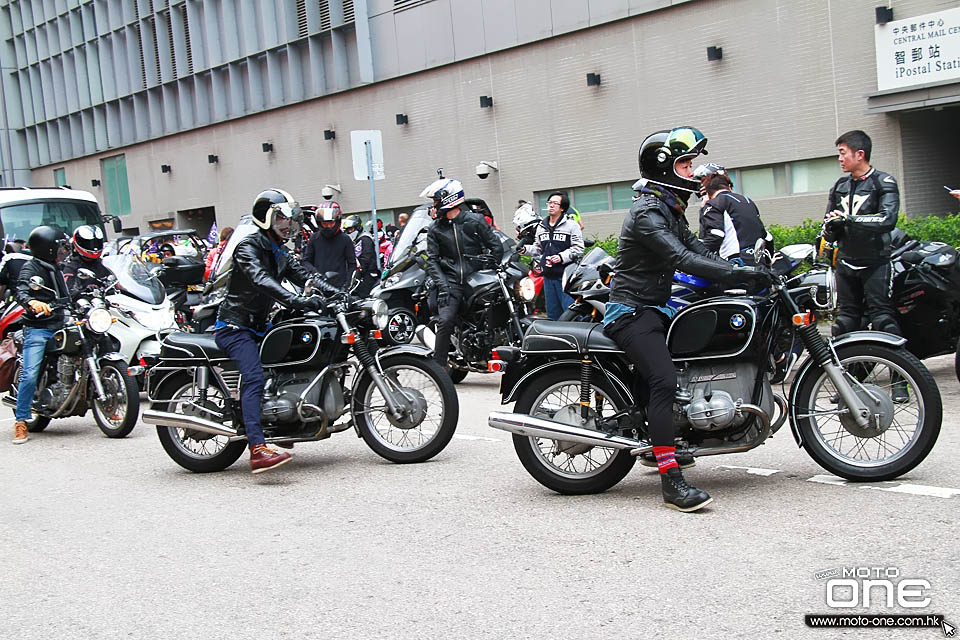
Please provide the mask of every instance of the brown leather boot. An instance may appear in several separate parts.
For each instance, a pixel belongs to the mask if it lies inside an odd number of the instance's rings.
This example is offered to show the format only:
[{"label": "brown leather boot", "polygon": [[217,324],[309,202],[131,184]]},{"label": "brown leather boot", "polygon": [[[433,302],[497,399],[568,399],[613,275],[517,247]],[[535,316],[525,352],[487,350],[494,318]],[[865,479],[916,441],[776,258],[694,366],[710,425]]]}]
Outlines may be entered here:
[{"label": "brown leather boot", "polygon": [[29,439],[27,424],[23,421],[17,421],[14,426],[15,432],[13,440],[13,444],[21,444],[26,443]]},{"label": "brown leather boot", "polygon": [[279,452],[270,448],[265,444],[250,446],[250,464],[252,473],[257,474],[277,467],[289,462],[292,458],[291,454],[284,452]]}]

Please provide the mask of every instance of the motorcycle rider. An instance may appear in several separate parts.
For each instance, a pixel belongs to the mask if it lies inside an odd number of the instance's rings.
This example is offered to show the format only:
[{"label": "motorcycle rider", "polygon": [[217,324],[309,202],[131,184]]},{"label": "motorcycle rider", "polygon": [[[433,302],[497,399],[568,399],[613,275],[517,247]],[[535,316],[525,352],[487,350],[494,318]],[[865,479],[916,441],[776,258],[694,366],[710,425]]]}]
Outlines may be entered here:
[{"label": "motorcycle rider", "polygon": [[757,205],[747,196],[732,191],[733,185],[723,168],[713,162],[697,167],[693,176],[700,180],[703,193],[707,198],[701,209],[699,219],[700,226],[699,239],[710,250],[718,254],[725,260],[736,261],[743,265],[753,266],[756,262],[753,255],[756,239],[763,238],[769,251],[773,252],[773,236],[764,228]]},{"label": "motorcycle rider", "polygon": [[[27,421],[31,420],[33,399],[47,343],[57,330],[63,326],[64,316],[62,309],[54,309],[50,304],[69,297],[69,291],[63,277],[59,263],[66,257],[68,250],[64,234],[52,227],[44,225],[33,229],[27,241],[33,259],[24,263],[20,272],[15,292],[15,300],[26,310],[23,316],[24,334],[22,371],[18,389],[13,444],[22,444],[29,440]],[[29,286],[31,277],[39,277],[43,282],[43,288],[35,291]]]},{"label": "motorcycle rider", "polygon": [[666,506],[685,512],[700,509],[712,500],[708,494],[687,484],[680,470],[676,456],[673,406],[677,383],[675,368],[666,345],[665,332],[667,322],[676,312],[666,305],[670,295],[672,273],[679,270],[716,281],[747,282],[759,285],[770,281],[766,271],[732,264],[709,251],[689,230],[684,214],[688,198],[700,188],[699,181],[693,178],[692,159],[706,151],[707,138],[692,126],[654,132],[644,140],[639,150],[640,192],[622,226],[610,297],[604,320],[604,332],[623,349],[645,384],[648,392],[646,411],[649,437],[660,473],[663,496]]},{"label": "motorcycle rider", "polygon": [[312,235],[304,253],[304,261],[311,264],[321,274],[336,272],[338,277],[328,280],[329,284],[338,288],[346,287],[356,269],[357,262],[353,242],[347,235],[341,232],[341,207],[337,202],[329,201],[320,205],[313,216],[319,229]]},{"label": "motorcycle rider", "polygon": [[573,298],[563,291],[562,280],[565,265],[577,261],[583,253],[584,245],[580,224],[567,215],[570,205],[568,194],[558,191],[550,194],[547,201],[548,215],[542,219],[535,232],[535,243],[522,247],[521,253],[537,258],[542,273],[546,311],[551,320],[558,320],[568,306],[573,303]]},{"label": "motorcycle rider", "polygon": [[438,320],[435,347],[435,359],[449,373],[448,361],[451,336],[460,311],[467,276],[480,268],[492,268],[503,259],[503,248],[491,225],[487,223],[483,216],[461,208],[465,198],[463,186],[459,181],[442,177],[426,187],[420,196],[433,200],[433,213],[437,218],[427,232],[427,259],[428,270],[437,287],[431,294],[431,308],[438,308]]},{"label": "motorcycle rider", "polygon": [[[274,188],[261,192],[256,198],[252,208],[252,218],[259,231],[246,237],[237,245],[233,255],[234,268],[227,286],[227,294],[219,308],[214,331],[216,344],[234,361],[241,374],[241,408],[246,435],[250,450],[250,465],[253,473],[260,473],[284,464],[292,458],[289,453],[277,451],[266,446],[261,423],[261,408],[265,379],[259,355],[258,339],[266,333],[267,317],[275,301],[286,307],[307,311],[318,311],[325,303],[320,296],[305,297],[292,294],[280,284],[284,278],[301,286],[315,274],[290,255],[285,245],[299,233],[302,213],[290,193]],[[337,294],[342,292],[320,280],[315,285],[323,294]]]},{"label": "motorcycle rider", "polygon": [[80,269],[87,269],[93,272],[98,281],[102,282],[111,272],[103,263],[101,259],[104,245],[104,233],[100,227],[93,225],[82,225],[75,230],[72,239],[73,253],[63,262],[63,275],[72,297],[85,286],[80,281],[78,274]]},{"label": "motorcycle rider", "polygon": [[343,223],[343,231],[351,240],[354,244],[354,252],[357,264],[357,275],[358,283],[352,292],[359,297],[366,297],[379,280],[380,273],[377,261],[377,249],[372,237],[363,231],[363,224],[359,216],[351,215]]},{"label": "motorcycle rider", "polygon": [[20,270],[25,262],[31,259],[31,256],[25,252],[24,243],[22,240],[12,240],[5,245],[5,253],[0,264],[0,299],[6,298],[8,294],[12,297],[18,282]]}]

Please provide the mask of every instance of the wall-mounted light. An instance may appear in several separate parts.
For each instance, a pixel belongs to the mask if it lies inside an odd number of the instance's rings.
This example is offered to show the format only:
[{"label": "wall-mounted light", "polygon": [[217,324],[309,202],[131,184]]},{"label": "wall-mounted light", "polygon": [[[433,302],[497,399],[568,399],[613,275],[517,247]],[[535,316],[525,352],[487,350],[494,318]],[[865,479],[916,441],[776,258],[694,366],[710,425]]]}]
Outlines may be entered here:
[{"label": "wall-mounted light", "polygon": [[880,6],[875,8],[876,24],[883,25],[893,20],[893,11],[892,7],[886,7]]},{"label": "wall-mounted light", "polygon": [[489,108],[493,106],[493,99],[491,96],[487,96],[483,95],[485,96],[480,96],[480,108]]},{"label": "wall-mounted light", "polygon": [[586,78],[587,86],[599,86],[601,83],[601,78],[600,74],[594,73],[587,73]]},{"label": "wall-mounted light", "polygon": [[321,194],[323,198],[327,200],[331,200],[334,196],[334,192],[338,193],[337,194],[341,193],[341,188],[340,184],[332,185],[326,184],[321,190]]},{"label": "wall-mounted light", "polygon": [[263,143],[262,144],[262,150],[264,153],[268,153],[273,151],[274,149],[273,144],[270,142],[265,142]]},{"label": "wall-mounted light", "polygon": [[334,130],[326,129],[328,130],[324,130],[323,134],[324,136],[324,140],[331,140],[335,139],[335,135],[336,135]]},{"label": "wall-mounted light", "polygon": [[95,187],[99,187],[101,183],[99,179],[92,179],[91,182],[91,186]]},{"label": "wall-mounted light", "polygon": [[218,155],[209,154],[211,155],[208,155],[207,160],[209,164],[213,164],[218,163],[219,160]]},{"label": "wall-mounted light", "polygon": [[722,59],[723,52],[722,47],[710,46],[707,49],[707,57],[708,61],[716,61]]},{"label": "wall-mounted light", "polygon": [[162,164],[161,167],[161,172],[164,173],[171,173],[172,169],[170,165],[166,164]]},{"label": "wall-mounted light", "polygon": [[408,117],[406,114],[398,113],[396,116],[396,125],[403,125],[408,124]]}]

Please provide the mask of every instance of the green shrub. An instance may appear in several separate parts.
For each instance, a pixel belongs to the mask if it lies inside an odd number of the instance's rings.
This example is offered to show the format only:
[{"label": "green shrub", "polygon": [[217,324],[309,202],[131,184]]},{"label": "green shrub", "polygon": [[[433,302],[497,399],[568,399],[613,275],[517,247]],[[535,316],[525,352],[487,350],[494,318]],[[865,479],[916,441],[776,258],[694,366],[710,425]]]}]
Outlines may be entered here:
[{"label": "green shrub", "polygon": [[[913,239],[925,241],[939,241],[955,247],[960,246],[960,214],[941,216],[932,215],[909,218],[901,213],[897,226]],[[768,225],[767,229],[773,235],[777,249],[792,244],[805,243],[814,244],[821,228],[821,220],[806,219],[798,226],[783,226],[775,223]],[[595,242],[611,255],[616,256],[618,245],[618,236],[611,235],[604,238],[594,237]]]}]

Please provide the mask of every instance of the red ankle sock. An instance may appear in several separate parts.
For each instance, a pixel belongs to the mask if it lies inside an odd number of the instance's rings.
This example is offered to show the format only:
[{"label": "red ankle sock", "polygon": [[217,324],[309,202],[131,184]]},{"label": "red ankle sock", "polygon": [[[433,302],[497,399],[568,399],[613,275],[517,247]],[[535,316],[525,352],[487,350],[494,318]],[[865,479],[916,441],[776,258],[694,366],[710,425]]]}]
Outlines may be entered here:
[{"label": "red ankle sock", "polygon": [[679,468],[675,456],[675,452],[676,448],[672,446],[653,446],[653,452],[657,463],[660,474],[666,474],[670,468]]}]

